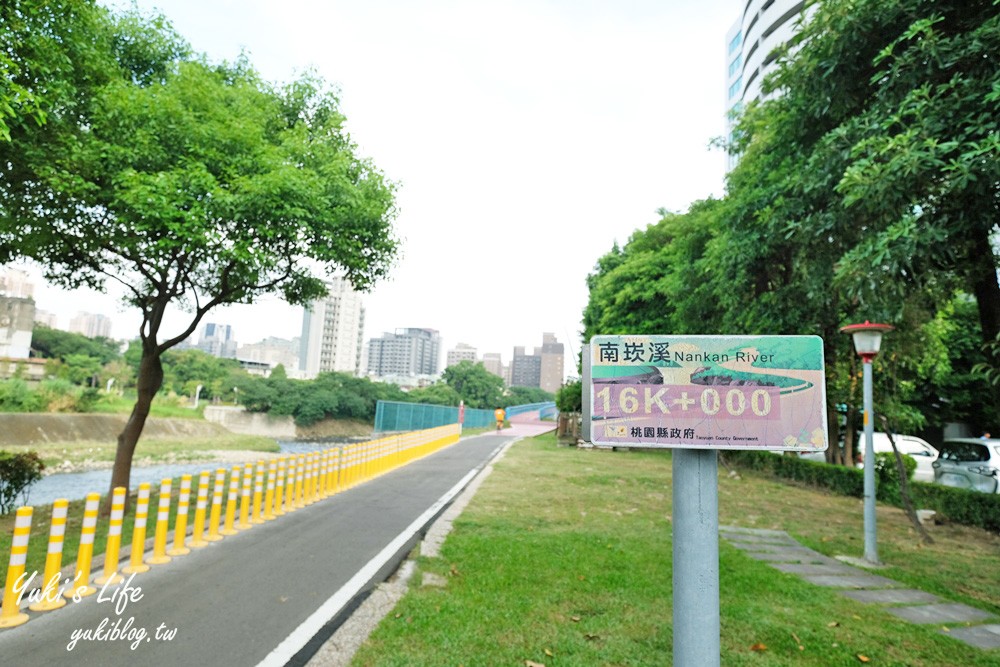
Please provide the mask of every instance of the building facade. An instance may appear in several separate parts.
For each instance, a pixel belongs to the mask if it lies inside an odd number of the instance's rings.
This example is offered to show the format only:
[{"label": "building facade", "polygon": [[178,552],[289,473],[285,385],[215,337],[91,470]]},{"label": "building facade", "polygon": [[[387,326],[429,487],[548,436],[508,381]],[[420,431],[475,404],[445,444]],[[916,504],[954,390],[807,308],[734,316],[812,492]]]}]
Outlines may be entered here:
[{"label": "building facade", "polygon": [[440,338],[437,330],[422,328],[397,329],[394,333],[386,333],[380,338],[370,339],[368,347],[368,374],[377,378],[400,377],[435,376],[439,372]]},{"label": "building facade", "polygon": [[462,361],[469,361],[473,363],[477,362],[478,353],[477,348],[464,343],[458,343],[455,348],[448,350],[446,356],[446,361],[445,368],[456,365]]},{"label": "building facade", "polygon": [[[800,23],[812,10],[806,8],[807,3],[800,0],[745,0],[742,6],[742,13],[727,33],[726,40],[726,97],[727,135],[732,141],[735,118],[748,102],[764,98],[761,86],[764,79],[777,65],[778,52],[798,31]],[[739,156],[730,156],[728,167],[732,168]]]},{"label": "building facade", "polygon": [[271,368],[281,365],[289,372],[297,371],[299,367],[300,351],[300,338],[296,337],[290,340],[276,337],[268,337],[257,343],[240,345],[237,352],[237,356],[240,361],[261,362],[266,363]]},{"label": "building facade", "polygon": [[541,377],[541,357],[533,354],[526,354],[524,346],[519,346],[514,348],[510,369],[511,377],[510,386],[529,387],[540,387]]},{"label": "building facade", "polygon": [[238,346],[233,334],[233,328],[229,325],[209,322],[203,325],[199,338],[199,342],[193,347],[216,357],[223,358],[236,358]]},{"label": "building facade", "polygon": [[554,394],[562,385],[564,377],[564,347],[552,333],[543,333],[543,342],[541,347],[535,348],[533,354],[525,354],[525,347],[515,347],[513,357],[510,366],[510,386],[537,387]]},{"label": "building facade", "polygon": [[110,338],[112,322],[110,318],[105,315],[86,312],[78,312],[74,317],[70,319],[68,331],[80,334],[90,338],[95,338],[99,337]]},{"label": "building facade", "polygon": [[0,274],[0,358],[17,359],[25,359],[29,358],[35,317],[34,286],[26,272],[11,268],[5,268]]},{"label": "building facade", "polygon": [[553,394],[562,386],[564,378],[564,345],[558,342],[553,333],[543,333],[543,343],[541,348],[536,348],[536,353],[540,358],[540,381],[539,386],[544,390]]},{"label": "building facade", "polygon": [[299,357],[299,366],[305,378],[313,378],[321,372],[340,372],[360,376],[362,369],[362,362],[365,310],[361,296],[346,278],[335,278],[327,284],[328,294],[324,299],[314,302],[304,310]]},{"label": "building facade", "polygon": [[507,386],[510,384],[509,371],[509,367],[502,363],[502,358],[500,353],[492,353],[484,353],[481,360],[487,371],[502,378]]}]

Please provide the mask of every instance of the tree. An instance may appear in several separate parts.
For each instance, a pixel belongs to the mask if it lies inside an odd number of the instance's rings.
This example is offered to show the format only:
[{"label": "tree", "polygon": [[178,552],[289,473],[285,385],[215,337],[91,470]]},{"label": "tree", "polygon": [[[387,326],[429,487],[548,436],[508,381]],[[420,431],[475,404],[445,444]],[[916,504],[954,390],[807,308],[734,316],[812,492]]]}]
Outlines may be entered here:
[{"label": "tree", "polygon": [[407,400],[418,403],[451,406],[458,406],[462,399],[456,390],[444,382],[439,382],[429,386],[417,388],[408,392]]},{"label": "tree", "polygon": [[70,355],[82,355],[97,358],[102,365],[121,359],[122,355],[117,342],[104,337],[90,338],[81,334],[69,332],[51,328],[43,324],[35,323],[32,332],[31,350],[34,355],[43,358],[54,358],[64,360]]},{"label": "tree", "polygon": [[[734,211],[725,232],[734,248],[741,248],[729,265],[748,274],[740,281],[752,287],[750,304],[776,304],[771,314],[787,319],[779,310],[807,323],[815,314],[901,321],[916,297],[916,308],[931,313],[959,289],[976,296],[984,342],[994,341],[1000,331],[1000,291],[996,276],[997,258],[990,240],[1000,199],[1000,163],[995,159],[1000,142],[1000,120],[995,112],[1000,95],[1000,72],[995,59],[1000,42],[1000,15],[993,0],[948,3],[923,0],[842,0],[819,4],[773,77],[764,82],[764,93],[778,92],[780,96],[750,108],[739,123],[735,150],[744,156],[727,181]],[[799,303],[821,305],[799,313]]]},{"label": "tree", "polygon": [[513,386],[506,389],[500,404],[501,407],[508,407],[518,405],[525,405],[537,403],[548,402],[555,400],[553,394],[538,387]]},{"label": "tree", "polygon": [[498,376],[488,371],[481,362],[476,364],[466,359],[445,369],[442,375],[444,382],[456,392],[468,408],[487,409],[494,408],[501,405],[503,390],[503,380]]},{"label": "tree", "polygon": [[[162,18],[146,19],[132,12],[110,20],[93,41],[106,45],[115,66],[112,77],[80,100],[80,121],[60,130],[61,146],[42,136],[49,128],[23,134],[4,156],[19,165],[0,186],[0,262],[24,257],[40,263],[48,280],[67,289],[87,285],[102,290],[110,279],[125,288],[125,302],[142,314],[138,330],[141,348],[135,406],[120,437],[110,486],[128,486],[132,457],[153,400],[164,379],[162,355],[188,337],[211,309],[222,304],[250,303],[262,295],[276,293],[292,304],[305,304],[325,294],[324,275],[343,274],[357,289],[366,289],[387,273],[398,245],[392,234],[393,187],[371,163],[358,157],[345,130],[337,99],[316,76],[307,75],[279,89],[263,82],[245,60],[215,66],[191,55],[189,48]],[[177,333],[164,328],[169,309],[182,308],[188,315]]]}]

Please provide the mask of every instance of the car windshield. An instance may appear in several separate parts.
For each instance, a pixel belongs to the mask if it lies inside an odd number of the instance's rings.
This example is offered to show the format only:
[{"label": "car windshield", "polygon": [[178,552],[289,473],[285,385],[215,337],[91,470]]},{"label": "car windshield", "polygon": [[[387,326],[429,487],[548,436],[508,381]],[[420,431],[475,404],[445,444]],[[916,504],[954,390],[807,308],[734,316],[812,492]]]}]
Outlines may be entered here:
[{"label": "car windshield", "polygon": [[989,452],[985,445],[973,442],[953,442],[945,442],[942,447],[939,458],[946,461],[963,462],[972,462],[985,461],[989,460]]}]

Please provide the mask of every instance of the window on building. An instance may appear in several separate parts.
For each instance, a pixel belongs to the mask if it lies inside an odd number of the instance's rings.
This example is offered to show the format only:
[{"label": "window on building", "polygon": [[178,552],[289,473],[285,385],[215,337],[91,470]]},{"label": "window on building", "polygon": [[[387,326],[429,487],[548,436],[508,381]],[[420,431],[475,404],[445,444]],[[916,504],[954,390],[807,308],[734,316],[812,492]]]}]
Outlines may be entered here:
[{"label": "window on building", "polygon": [[729,67],[728,74],[730,78],[739,70],[742,64],[742,57],[739,53],[734,60],[730,63]]},{"label": "window on building", "polygon": [[742,76],[730,86],[728,95],[730,100],[739,95],[741,89],[742,81]]},{"label": "window on building", "polygon": [[737,32],[729,44],[728,51],[730,55],[740,47],[742,43],[742,32]]}]

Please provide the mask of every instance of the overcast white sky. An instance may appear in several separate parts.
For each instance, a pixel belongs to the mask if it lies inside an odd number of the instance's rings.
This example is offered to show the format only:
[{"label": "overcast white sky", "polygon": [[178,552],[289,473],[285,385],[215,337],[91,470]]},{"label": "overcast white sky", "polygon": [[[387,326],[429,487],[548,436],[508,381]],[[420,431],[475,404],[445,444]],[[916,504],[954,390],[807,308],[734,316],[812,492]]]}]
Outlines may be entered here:
[{"label": "overcast white sky", "polygon": [[[540,346],[542,332],[551,332],[566,345],[566,373],[574,375],[588,272],[614,242],[624,243],[635,230],[656,222],[658,207],[683,212],[693,200],[722,194],[725,157],[708,142],[724,133],[725,34],[739,13],[740,0],[333,0],[137,0],[141,10],[159,8],[194,47],[214,60],[233,60],[243,49],[266,80],[286,81],[309,67],[338,87],[348,129],[359,150],[399,185],[397,235],[403,240],[402,254],[391,276],[366,297],[366,340],[403,326],[439,329],[446,350],[462,341],[510,361],[513,346]],[[291,338],[300,334],[302,310],[273,301],[219,310],[205,320],[231,324],[240,343],[253,343],[269,335]],[[114,316],[113,337],[134,338],[141,320],[111,299],[81,292],[69,294],[36,287],[37,308],[57,313],[61,327],[80,309]]]}]

